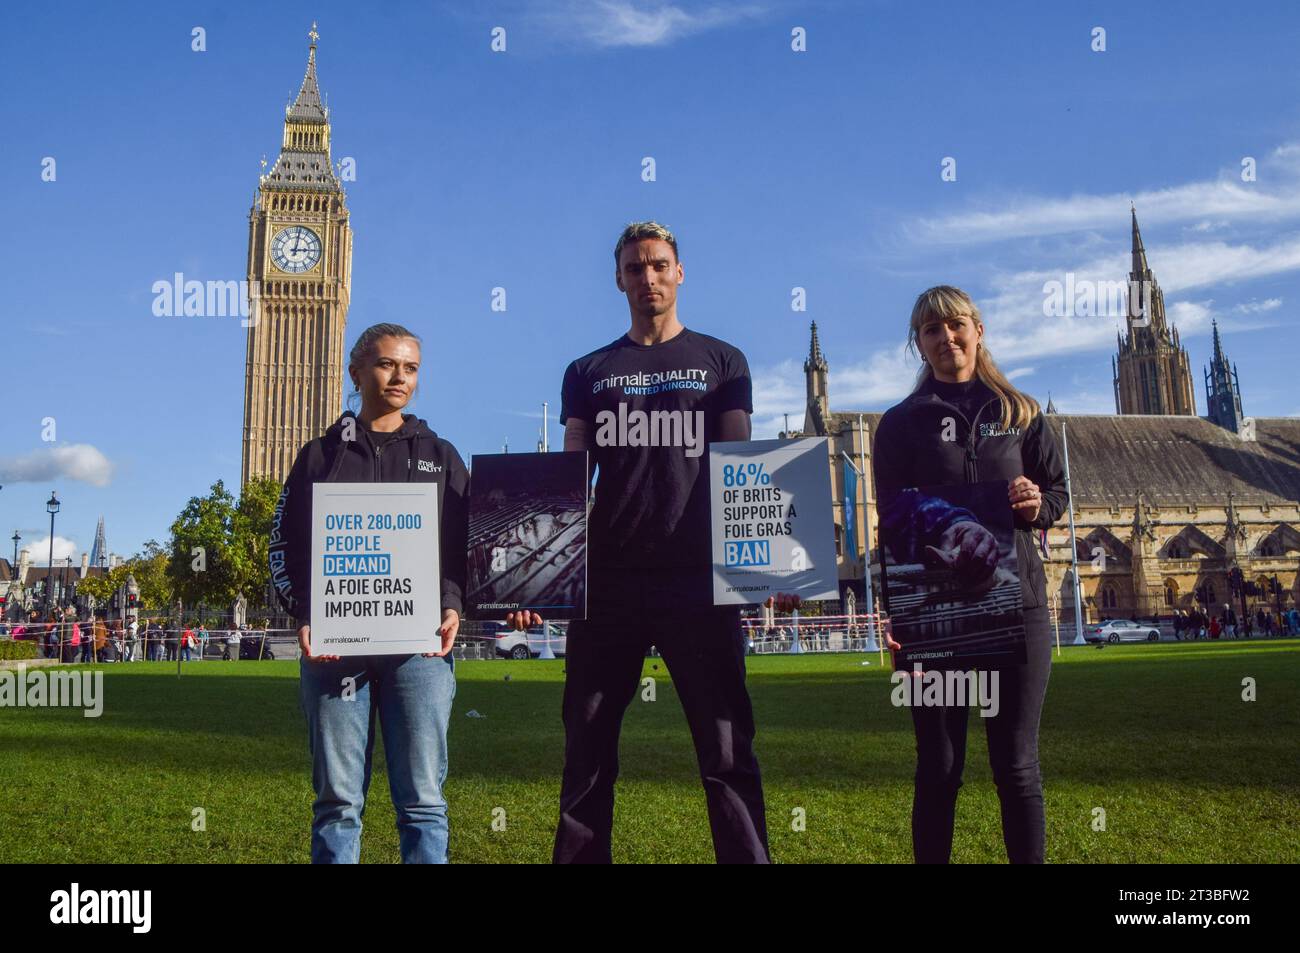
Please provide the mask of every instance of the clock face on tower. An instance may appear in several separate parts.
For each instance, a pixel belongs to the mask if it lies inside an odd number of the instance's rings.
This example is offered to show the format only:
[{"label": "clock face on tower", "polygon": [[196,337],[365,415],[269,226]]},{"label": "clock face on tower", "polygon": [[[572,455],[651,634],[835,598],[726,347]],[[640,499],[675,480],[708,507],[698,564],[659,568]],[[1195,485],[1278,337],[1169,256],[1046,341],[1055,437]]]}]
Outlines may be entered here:
[{"label": "clock face on tower", "polygon": [[273,236],[271,248],[273,262],[279,270],[292,274],[304,273],[314,267],[321,257],[321,240],[317,234],[305,226],[295,225],[283,229]]}]

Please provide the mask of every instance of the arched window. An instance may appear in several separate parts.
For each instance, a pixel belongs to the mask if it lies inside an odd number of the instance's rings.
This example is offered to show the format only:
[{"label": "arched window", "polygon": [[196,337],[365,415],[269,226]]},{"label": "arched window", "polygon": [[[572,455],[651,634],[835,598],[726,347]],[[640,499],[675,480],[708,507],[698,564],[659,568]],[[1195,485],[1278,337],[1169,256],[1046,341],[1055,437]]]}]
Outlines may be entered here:
[{"label": "arched window", "polygon": [[1166,548],[1166,557],[1172,559],[1183,559],[1188,558],[1188,550],[1183,540],[1179,538],[1175,538],[1169,542]]},{"label": "arched window", "polygon": [[1114,588],[1110,584],[1102,587],[1101,593],[1103,609],[1113,609],[1117,607],[1117,600]]},{"label": "arched window", "polygon": [[1164,586],[1164,605],[1171,608],[1176,605],[1178,593],[1178,586],[1175,580],[1170,579],[1165,581]]}]

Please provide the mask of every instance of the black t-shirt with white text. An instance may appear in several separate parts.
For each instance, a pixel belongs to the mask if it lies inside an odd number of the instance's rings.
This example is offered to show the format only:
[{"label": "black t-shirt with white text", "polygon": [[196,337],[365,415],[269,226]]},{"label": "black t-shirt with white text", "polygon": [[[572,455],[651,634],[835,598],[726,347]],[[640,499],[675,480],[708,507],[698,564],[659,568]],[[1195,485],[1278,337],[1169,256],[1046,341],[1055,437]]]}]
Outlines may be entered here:
[{"label": "black t-shirt with white text", "polygon": [[592,463],[598,471],[589,527],[588,568],[589,616],[618,608],[672,609],[712,605],[711,554],[707,446],[717,435],[721,414],[734,409],[752,413],[752,386],[747,360],[740,350],[712,336],[684,329],[668,341],[640,346],[625,336],[569,364],[562,385],[561,425],[571,417],[585,420],[596,437]]}]

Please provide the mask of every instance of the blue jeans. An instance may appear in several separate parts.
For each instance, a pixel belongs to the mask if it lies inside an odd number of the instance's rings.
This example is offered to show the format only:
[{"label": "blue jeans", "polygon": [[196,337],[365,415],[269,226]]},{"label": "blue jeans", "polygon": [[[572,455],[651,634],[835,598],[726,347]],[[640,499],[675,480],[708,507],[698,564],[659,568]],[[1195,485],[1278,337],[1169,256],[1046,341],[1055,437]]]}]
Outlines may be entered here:
[{"label": "blue jeans", "polygon": [[395,808],[401,858],[404,863],[446,863],[448,859],[448,820],[443,788],[448,764],[446,736],[455,690],[453,657],[426,657],[419,655],[361,656],[323,662],[300,659],[300,702],[307,720],[314,792],[311,850],[312,863],[358,863],[364,806],[370,784],[376,713],[383,735],[391,798]]}]

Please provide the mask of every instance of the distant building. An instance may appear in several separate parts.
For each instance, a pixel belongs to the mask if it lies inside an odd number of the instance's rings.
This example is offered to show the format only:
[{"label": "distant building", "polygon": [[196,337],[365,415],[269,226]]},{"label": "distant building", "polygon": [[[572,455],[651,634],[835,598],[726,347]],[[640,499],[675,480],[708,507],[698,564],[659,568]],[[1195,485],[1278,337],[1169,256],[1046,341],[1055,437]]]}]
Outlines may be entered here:
[{"label": "distant building", "polygon": [[46,586],[51,588],[51,607],[73,606],[79,614],[90,611],[92,600],[78,591],[80,581],[88,577],[105,575],[122,561],[118,555],[105,553],[104,566],[92,565],[89,553],[82,552],[79,566],[67,560],[56,560],[53,567],[33,565],[29,549],[20,549],[17,565],[7,558],[0,558],[0,596],[4,602],[0,620],[8,622],[27,621],[31,612],[44,613]]}]

